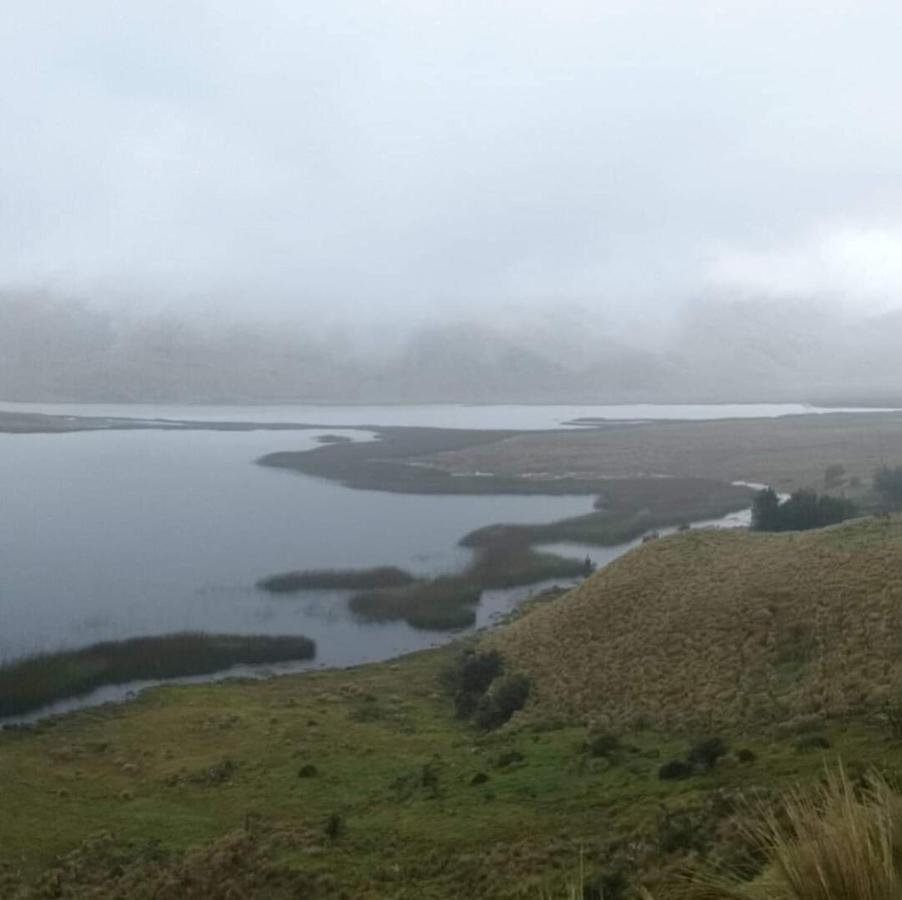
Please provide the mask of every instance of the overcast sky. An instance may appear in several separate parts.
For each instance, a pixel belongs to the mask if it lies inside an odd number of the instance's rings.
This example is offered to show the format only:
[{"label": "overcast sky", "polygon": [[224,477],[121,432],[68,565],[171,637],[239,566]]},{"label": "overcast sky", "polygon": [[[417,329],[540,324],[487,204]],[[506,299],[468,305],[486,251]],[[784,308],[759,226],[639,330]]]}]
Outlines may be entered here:
[{"label": "overcast sky", "polygon": [[672,310],[688,297],[742,293],[834,297],[867,310],[902,303],[902,119],[900,113],[902,7],[896,2],[692,2],[437,0],[128,0],[2,0],[0,18],[0,284],[39,287],[136,306],[237,309],[267,316],[310,313],[460,318],[488,304],[500,310],[564,304],[582,306],[603,321],[637,310]]}]

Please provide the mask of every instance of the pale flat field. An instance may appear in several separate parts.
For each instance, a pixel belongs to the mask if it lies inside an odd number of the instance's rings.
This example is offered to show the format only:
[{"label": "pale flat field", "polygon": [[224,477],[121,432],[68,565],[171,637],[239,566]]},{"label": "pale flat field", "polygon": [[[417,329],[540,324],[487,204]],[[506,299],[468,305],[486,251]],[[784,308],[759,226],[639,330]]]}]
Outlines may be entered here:
[{"label": "pale flat field", "polygon": [[522,434],[496,442],[428,456],[429,462],[456,473],[484,473],[499,476],[565,476],[595,478],[658,475],[685,476],[767,483],[786,491],[802,487],[823,488],[825,467],[839,463],[845,467],[845,484],[857,475],[866,485],[877,466],[902,464],[902,413],[842,413],[768,419],[720,420],[697,422],[662,422],[611,426],[580,431]]}]

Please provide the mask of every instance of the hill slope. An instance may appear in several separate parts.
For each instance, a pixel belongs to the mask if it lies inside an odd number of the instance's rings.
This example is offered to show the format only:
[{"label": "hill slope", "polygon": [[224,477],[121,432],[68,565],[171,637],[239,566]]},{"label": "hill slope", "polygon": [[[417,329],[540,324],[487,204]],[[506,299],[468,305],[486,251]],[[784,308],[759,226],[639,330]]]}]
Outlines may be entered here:
[{"label": "hill slope", "polygon": [[902,520],[862,519],[820,531],[774,535],[734,531],[699,530],[656,541],[628,554],[568,594],[490,637],[513,667],[527,672],[535,679],[531,712],[534,716],[581,717],[625,729],[645,722],[666,730],[765,725],[799,717],[856,714],[878,709],[902,682]]}]

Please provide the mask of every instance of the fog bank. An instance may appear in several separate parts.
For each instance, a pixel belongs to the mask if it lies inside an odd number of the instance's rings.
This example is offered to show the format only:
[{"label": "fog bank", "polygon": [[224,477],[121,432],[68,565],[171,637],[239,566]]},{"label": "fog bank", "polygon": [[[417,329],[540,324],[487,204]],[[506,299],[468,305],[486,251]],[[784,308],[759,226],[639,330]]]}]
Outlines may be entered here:
[{"label": "fog bank", "polygon": [[798,400],[891,403],[902,402],[902,313],[859,314],[830,305],[756,298],[690,302],[670,319],[643,327],[613,329],[580,308],[420,323],[373,332],[288,320],[266,323],[236,319],[220,321],[162,313],[143,317],[118,314],[45,294],[7,292],[0,296],[0,399],[24,401],[106,401],[226,403],[283,402],[411,403],[416,402],[568,402],[581,403]]}]

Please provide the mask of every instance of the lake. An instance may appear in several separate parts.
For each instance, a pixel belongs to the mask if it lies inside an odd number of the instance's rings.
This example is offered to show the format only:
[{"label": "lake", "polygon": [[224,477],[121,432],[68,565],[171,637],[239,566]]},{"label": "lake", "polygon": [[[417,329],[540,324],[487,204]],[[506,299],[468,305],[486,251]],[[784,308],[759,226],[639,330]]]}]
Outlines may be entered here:
[{"label": "lake", "polygon": [[[543,522],[590,511],[592,497],[494,496],[423,496],[352,490],[336,484],[254,464],[255,459],[271,451],[312,449],[320,432],[250,432],[141,430],[0,436],[0,660],[103,640],[184,630],[254,633],[302,633],[317,641],[317,665],[347,665],[390,657],[434,644],[442,635],[414,630],[404,623],[360,624],[347,612],[346,594],[322,591],[288,596],[269,595],[254,586],[261,576],[289,569],[394,565],[429,574],[460,569],[468,557],[456,544],[465,533],[487,524]],[[0,408],[76,414],[211,420],[315,422],[333,426],[359,424],[521,428],[554,428],[573,418],[602,415],[599,407],[265,407],[239,408],[0,404]],[[487,592],[479,609],[477,627],[513,607],[530,589]],[[628,548],[590,549],[592,557],[604,563]],[[706,407],[708,419],[742,407]],[[670,418],[682,418],[689,408],[668,407]],[[770,406],[771,416],[785,413],[787,406]],[[356,439],[370,439],[370,433],[354,432]]]}]

